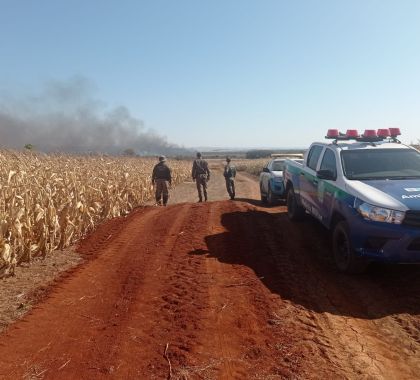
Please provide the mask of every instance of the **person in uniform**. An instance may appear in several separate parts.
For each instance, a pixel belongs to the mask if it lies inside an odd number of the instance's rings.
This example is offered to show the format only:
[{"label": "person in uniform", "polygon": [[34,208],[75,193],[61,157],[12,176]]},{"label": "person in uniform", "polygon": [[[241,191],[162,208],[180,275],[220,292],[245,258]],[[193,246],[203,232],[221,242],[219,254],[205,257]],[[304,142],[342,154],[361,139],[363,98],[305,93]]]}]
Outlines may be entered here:
[{"label": "person in uniform", "polygon": [[172,179],[171,174],[171,169],[167,166],[166,161],[166,156],[159,156],[159,162],[154,166],[152,176],[152,182],[155,189],[155,194],[156,204],[166,206],[169,198],[169,187],[170,189]]},{"label": "person in uniform", "polygon": [[192,172],[192,179],[195,180],[198,192],[199,202],[203,202],[203,194],[204,196],[204,201],[207,201],[208,198],[207,193],[207,183],[210,178],[210,173],[207,161],[203,159],[201,153],[197,152],[196,157],[193,163]]},{"label": "person in uniform", "polygon": [[235,198],[235,182],[234,182],[236,174],[236,170],[235,166],[231,164],[231,160],[229,156],[226,159],[226,164],[224,167],[224,172],[223,174],[225,178],[227,192],[232,200]]}]

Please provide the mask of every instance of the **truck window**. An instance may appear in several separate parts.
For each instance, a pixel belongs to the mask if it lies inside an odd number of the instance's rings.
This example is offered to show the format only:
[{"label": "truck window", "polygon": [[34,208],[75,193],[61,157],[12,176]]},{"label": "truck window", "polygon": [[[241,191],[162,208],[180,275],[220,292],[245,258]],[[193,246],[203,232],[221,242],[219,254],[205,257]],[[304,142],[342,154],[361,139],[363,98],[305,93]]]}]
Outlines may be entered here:
[{"label": "truck window", "polygon": [[326,149],[321,163],[320,170],[329,170],[333,172],[335,177],[337,174],[336,158],[334,152],[330,149]]},{"label": "truck window", "polygon": [[307,166],[312,169],[315,170],[316,170],[317,163],[318,161],[323,148],[323,146],[315,145],[310,149],[307,160]]},{"label": "truck window", "polygon": [[342,151],[341,156],[344,174],[348,179],[360,180],[379,179],[401,179],[420,178],[420,154],[416,151],[412,149],[368,149],[364,150]]}]

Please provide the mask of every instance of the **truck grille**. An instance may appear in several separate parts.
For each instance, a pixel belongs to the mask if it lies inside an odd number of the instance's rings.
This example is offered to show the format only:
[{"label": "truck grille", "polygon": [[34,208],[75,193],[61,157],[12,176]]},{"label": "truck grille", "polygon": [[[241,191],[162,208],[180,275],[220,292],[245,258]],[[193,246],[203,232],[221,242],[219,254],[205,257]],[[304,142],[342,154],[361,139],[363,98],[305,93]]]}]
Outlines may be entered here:
[{"label": "truck grille", "polygon": [[403,222],[406,226],[407,225],[420,228],[420,211],[416,211],[410,210],[408,211],[406,211],[405,217]]}]

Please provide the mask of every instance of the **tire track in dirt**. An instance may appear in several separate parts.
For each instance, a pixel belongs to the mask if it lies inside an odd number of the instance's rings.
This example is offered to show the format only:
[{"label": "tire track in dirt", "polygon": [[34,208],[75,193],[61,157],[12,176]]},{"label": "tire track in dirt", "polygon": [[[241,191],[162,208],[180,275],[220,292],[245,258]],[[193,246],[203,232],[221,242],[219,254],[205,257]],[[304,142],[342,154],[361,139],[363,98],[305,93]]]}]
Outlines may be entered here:
[{"label": "tire track in dirt", "polygon": [[[185,205],[179,208],[161,209],[146,229],[136,229],[139,237],[125,253],[127,255],[137,252],[146,254],[147,265],[143,268],[135,262],[131,263],[132,269],[128,277],[130,282],[125,285],[124,294],[132,295],[123,300],[121,309],[127,317],[123,327],[118,332],[118,336],[108,355],[104,360],[117,378],[142,378],[145,373],[158,372],[161,379],[166,369],[162,357],[161,345],[163,345],[159,334],[163,327],[164,314],[157,312],[158,300],[164,292],[164,283],[161,278],[170,264],[174,247],[177,243],[180,231],[190,211],[190,205]],[[142,277],[140,286],[134,286],[139,273]],[[143,259],[139,257],[139,263],[142,264]],[[107,346],[106,341],[99,346]]]},{"label": "tire track in dirt", "polygon": [[213,222],[210,216],[211,203],[207,204],[197,204],[193,206],[190,214],[182,227],[178,241],[171,254],[167,273],[163,281],[165,285],[160,297],[162,302],[158,311],[165,316],[164,331],[162,339],[169,344],[168,349],[168,356],[172,363],[174,378],[189,378],[193,375],[199,375],[200,369],[199,351],[202,347],[199,340],[203,326],[202,321],[208,310],[208,291],[210,279],[205,270],[204,263],[197,255],[193,254],[199,245],[203,234],[208,228],[209,224]]},{"label": "tire track in dirt", "polygon": [[[243,344],[249,337],[249,332],[255,330],[253,325],[243,318],[243,310],[238,307],[240,301],[238,295],[234,298],[230,295],[228,287],[242,286],[243,277],[229,270],[219,263],[218,257],[231,250],[231,245],[219,244],[212,246],[207,237],[225,232],[220,222],[222,210],[229,211],[230,202],[213,204],[210,211],[210,218],[213,222],[206,235],[202,236],[202,246],[197,253],[205,252],[218,256],[205,258],[205,265],[206,271],[211,277],[211,284],[209,288],[209,311],[206,318],[203,322],[204,326],[201,338],[206,349],[203,353],[206,358],[202,365],[203,373],[212,378],[229,379],[243,379],[247,377],[247,370],[243,356]],[[232,318],[231,313],[232,308],[239,313]],[[226,329],[226,320],[227,320],[230,328]],[[252,313],[250,306],[248,313]]]}]

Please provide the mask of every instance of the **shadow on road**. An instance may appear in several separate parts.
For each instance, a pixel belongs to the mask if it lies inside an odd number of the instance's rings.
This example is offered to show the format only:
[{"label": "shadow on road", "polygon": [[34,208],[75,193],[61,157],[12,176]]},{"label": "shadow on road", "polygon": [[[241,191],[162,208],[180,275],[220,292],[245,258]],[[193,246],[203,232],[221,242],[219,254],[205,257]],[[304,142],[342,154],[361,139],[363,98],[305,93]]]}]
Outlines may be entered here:
[{"label": "shadow on road", "polygon": [[279,206],[283,206],[285,205],[285,201],[281,200],[276,201],[274,204],[270,205],[266,203],[264,203],[260,200],[248,198],[235,198],[236,201],[240,201],[248,203],[255,206],[266,208],[273,208]]},{"label": "shadow on road", "polygon": [[362,275],[346,275],[338,273],[332,264],[328,232],[310,218],[301,223],[293,224],[289,221],[285,212],[275,213],[254,210],[245,212],[235,212],[223,214],[221,222],[228,232],[210,235],[205,238],[208,249],[190,253],[214,257],[223,263],[245,265],[252,269],[256,275],[270,291],[277,294],[283,299],[287,299],[310,310],[367,319],[374,319],[398,313],[420,314],[420,266],[397,266],[377,265]]}]

